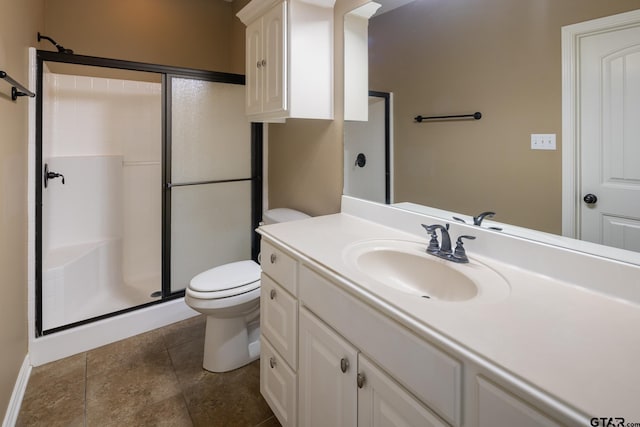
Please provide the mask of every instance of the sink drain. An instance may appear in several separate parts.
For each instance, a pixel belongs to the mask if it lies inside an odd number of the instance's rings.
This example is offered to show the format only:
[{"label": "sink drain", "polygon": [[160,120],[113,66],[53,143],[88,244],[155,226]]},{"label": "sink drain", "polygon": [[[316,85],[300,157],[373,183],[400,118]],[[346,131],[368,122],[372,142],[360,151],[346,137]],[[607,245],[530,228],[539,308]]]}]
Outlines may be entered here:
[{"label": "sink drain", "polygon": [[431,299],[431,297],[427,295],[423,295],[422,298]]},{"label": "sink drain", "polygon": [[162,291],[155,291],[150,294],[150,297],[154,298],[161,297],[162,295]]}]

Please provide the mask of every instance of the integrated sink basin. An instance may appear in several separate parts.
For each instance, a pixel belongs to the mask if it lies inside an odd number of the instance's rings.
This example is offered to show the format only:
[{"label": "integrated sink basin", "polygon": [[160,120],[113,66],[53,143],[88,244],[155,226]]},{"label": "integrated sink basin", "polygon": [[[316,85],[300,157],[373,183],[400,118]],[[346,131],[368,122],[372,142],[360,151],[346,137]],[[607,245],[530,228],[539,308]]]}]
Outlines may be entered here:
[{"label": "integrated sink basin", "polygon": [[345,262],[374,282],[414,296],[434,301],[451,302],[476,301],[493,302],[506,298],[510,290],[508,282],[492,268],[474,259],[465,264],[459,264],[436,257],[426,252],[426,243],[397,240],[368,240],[350,245],[343,252]]}]

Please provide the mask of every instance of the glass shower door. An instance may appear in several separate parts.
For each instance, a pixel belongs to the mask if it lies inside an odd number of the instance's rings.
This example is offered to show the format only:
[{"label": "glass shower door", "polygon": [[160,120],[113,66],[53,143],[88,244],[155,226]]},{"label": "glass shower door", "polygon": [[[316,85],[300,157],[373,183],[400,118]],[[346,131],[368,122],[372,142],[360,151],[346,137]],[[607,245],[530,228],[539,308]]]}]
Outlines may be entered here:
[{"label": "glass shower door", "polygon": [[167,153],[170,158],[167,168],[167,197],[169,205],[170,243],[170,293],[184,290],[195,275],[213,267],[227,263],[252,258],[252,170],[251,125],[244,113],[245,86],[241,85],[206,81],[172,76],[169,80],[170,112],[170,146]]}]

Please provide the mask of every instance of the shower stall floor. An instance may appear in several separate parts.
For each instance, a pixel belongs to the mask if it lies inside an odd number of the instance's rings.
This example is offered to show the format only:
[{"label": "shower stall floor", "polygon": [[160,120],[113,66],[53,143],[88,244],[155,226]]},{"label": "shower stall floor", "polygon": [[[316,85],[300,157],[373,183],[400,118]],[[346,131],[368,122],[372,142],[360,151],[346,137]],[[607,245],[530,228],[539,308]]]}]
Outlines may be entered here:
[{"label": "shower stall floor", "polygon": [[161,298],[159,297],[151,297],[152,293],[161,289],[161,280],[160,275],[132,282],[124,283],[119,286],[110,286],[95,292],[88,297],[84,297],[80,304],[68,304],[69,298],[62,302],[57,298],[44,298],[43,303],[43,324],[44,330],[50,329],[85,320],[110,313],[141,305]]}]

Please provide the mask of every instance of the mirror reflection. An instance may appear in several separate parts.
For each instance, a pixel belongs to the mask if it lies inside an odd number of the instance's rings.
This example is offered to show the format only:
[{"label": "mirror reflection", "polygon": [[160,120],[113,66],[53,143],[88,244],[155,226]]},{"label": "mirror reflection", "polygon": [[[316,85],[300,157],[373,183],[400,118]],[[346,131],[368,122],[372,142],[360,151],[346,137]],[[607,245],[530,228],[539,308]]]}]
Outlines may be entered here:
[{"label": "mirror reflection", "polygon": [[[554,234],[563,234],[563,107],[561,27],[637,9],[636,1],[603,2],[596,0],[528,0],[515,2],[508,0],[416,0],[387,12],[384,6],[369,21],[369,89],[392,94],[391,121],[391,203],[411,202],[471,217],[485,211],[496,211],[495,221]],[[593,235],[578,229],[575,234],[589,240],[640,252],[640,232],[633,216],[639,217],[640,206],[626,206],[623,213],[609,216],[595,215],[594,203],[582,202],[582,196],[608,191],[600,185],[598,176],[604,176],[605,186],[636,187],[640,177],[640,138],[618,136],[623,133],[640,136],[640,127],[634,124],[640,107],[640,75],[630,75],[640,62],[633,51],[614,58],[599,52],[585,52],[579,57],[592,60],[581,65],[597,89],[603,80],[614,89],[600,99],[588,93],[579,93],[585,103],[589,99],[596,115],[577,117],[577,123],[599,123],[598,111],[606,110],[613,119],[599,128],[577,128],[578,135],[611,135],[616,142],[603,151],[596,141],[593,149],[580,151],[574,167],[583,171],[581,193],[575,204],[583,226],[598,231]],[[358,122],[345,122],[345,194],[362,197],[347,187],[348,169],[355,160],[350,150]],[[630,45],[640,44],[640,33],[636,30],[618,36],[624,46],[607,46],[610,51],[631,51]],[[482,119],[453,119],[416,122],[414,117],[471,114],[481,111]],[[603,57],[607,58],[605,75],[592,75]],[[604,198],[640,199],[636,193],[625,196],[613,195]],[[542,145],[531,135],[544,135]],[[551,145],[547,135],[555,137],[555,150]],[[597,43],[617,43],[607,38]]]}]

